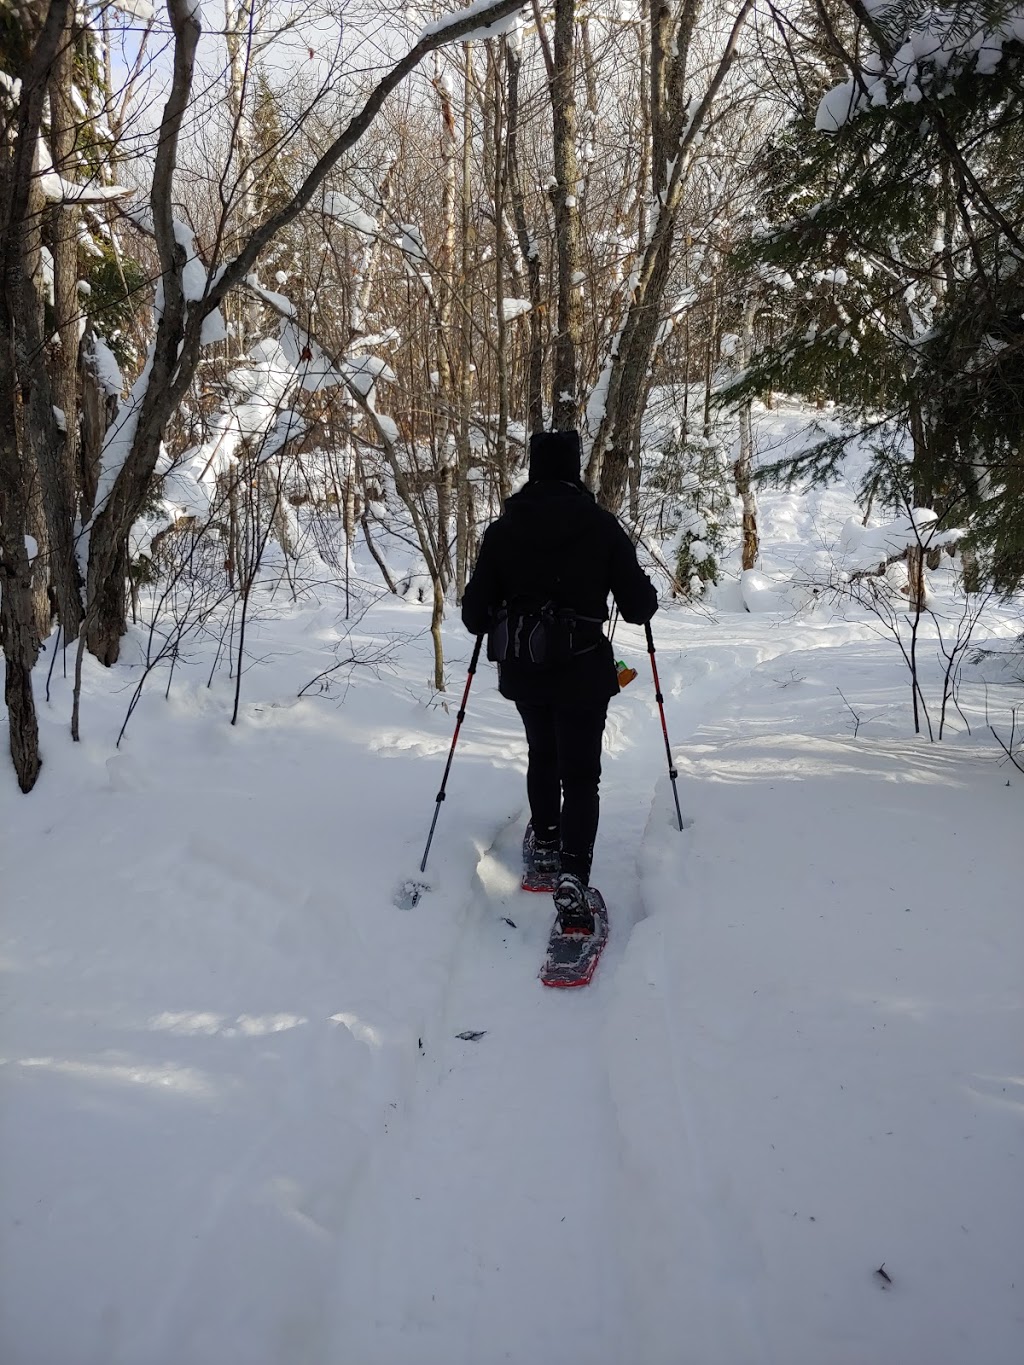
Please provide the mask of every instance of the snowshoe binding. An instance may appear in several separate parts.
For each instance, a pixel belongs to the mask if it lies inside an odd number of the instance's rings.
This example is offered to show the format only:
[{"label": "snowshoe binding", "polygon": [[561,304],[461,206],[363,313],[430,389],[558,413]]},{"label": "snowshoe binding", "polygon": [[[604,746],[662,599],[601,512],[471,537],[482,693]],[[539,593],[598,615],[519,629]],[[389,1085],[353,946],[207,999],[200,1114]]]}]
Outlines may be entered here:
[{"label": "snowshoe binding", "polygon": [[531,822],[527,827],[524,838],[522,855],[523,859],[522,889],[527,891],[552,893],[555,889],[561,866],[558,843],[538,843]]},{"label": "snowshoe binding", "polygon": [[587,899],[587,889],[578,877],[571,873],[565,872],[559,875],[553,895],[557,916],[558,931],[562,936],[576,935],[591,936],[595,931],[594,915]]},{"label": "snowshoe binding", "polygon": [[556,919],[549,938],[547,954],[539,975],[543,984],[550,987],[568,988],[586,986],[593,976],[608,938],[609,928],[608,912],[600,892],[591,887],[583,888],[578,879],[567,873],[559,878],[555,893]]}]

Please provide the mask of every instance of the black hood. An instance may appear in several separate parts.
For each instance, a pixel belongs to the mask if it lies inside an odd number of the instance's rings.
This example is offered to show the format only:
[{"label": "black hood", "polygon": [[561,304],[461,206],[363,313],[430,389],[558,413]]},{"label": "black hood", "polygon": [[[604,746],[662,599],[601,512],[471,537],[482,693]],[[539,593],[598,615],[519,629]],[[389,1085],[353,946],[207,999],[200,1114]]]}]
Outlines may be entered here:
[{"label": "black hood", "polygon": [[575,430],[533,433],[530,438],[529,457],[529,482],[548,481],[558,481],[581,482],[582,447],[579,432]]}]

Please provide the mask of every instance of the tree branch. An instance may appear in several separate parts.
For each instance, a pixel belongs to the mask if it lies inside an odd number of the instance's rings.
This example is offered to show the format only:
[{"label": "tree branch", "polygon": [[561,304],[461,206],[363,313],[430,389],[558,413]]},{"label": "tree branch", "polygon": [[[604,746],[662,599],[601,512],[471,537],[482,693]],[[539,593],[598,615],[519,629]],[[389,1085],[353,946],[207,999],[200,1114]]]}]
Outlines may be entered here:
[{"label": "tree branch", "polygon": [[[311,170],[291,200],[257,227],[242,250],[223,270],[197,309],[191,325],[197,329],[203,318],[217,307],[228,291],[242,282],[264,249],[278,233],[298,216],[345,153],[361,139],[368,129],[387,98],[415,68],[423,58],[438,48],[461,39],[524,8],[528,0],[497,0],[486,12],[475,11],[425,35],[376,85],[361,109]],[[172,0],[180,5],[185,0]]]}]

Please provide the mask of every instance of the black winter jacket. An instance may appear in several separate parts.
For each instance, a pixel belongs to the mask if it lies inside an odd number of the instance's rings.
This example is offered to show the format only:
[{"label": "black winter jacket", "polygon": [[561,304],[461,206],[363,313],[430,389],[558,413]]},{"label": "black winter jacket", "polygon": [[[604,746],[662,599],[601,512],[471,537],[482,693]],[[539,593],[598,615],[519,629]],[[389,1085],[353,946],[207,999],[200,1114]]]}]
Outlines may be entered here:
[{"label": "black winter jacket", "polygon": [[[504,513],[485,530],[476,565],[463,597],[462,620],[475,636],[489,631],[499,607],[519,601],[541,603],[550,599],[600,623],[608,619],[608,594],[613,594],[622,618],[635,625],[650,621],[658,606],[656,590],[638,564],[634,547],[618,521],[580,484],[547,480],[531,482],[506,501]],[[599,624],[593,624],[588,640],[584,627],[579,634],[580,650],[563,666],[542,670],[515,660],[499,665],[499,689],[506,698],[527,703],[602,705],[619,690],[612,649]]]}]

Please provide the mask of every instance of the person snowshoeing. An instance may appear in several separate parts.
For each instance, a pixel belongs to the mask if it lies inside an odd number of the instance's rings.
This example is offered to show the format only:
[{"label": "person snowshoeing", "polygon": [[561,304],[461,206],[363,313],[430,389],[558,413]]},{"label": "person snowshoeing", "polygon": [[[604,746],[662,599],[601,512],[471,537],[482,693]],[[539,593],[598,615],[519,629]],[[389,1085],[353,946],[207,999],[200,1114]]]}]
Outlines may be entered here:
[{"label": "person snowshoeing", "polygon": [[462,603],[462,619],[469,632],[488,635],[488,658],[498,663],[500,693],[515,703],[524,724],[529,750],[527,784],[537,870],[557,875],[554,898],[561,933],[593,935],[595,922],[586,897],[598,824],[602,739],[609,700],[620,690],[611,644],[601,628],[608,617],[608,597],[611,592],[624,620],[640,626],[651,620],[658,607],[656,590],[638,563],[634,547],[614,515],[599,506],[581,480],[581,442],[577,431],[537,432],[530,437],[528,484],[506,501],[504,513],[487,527]]}]

